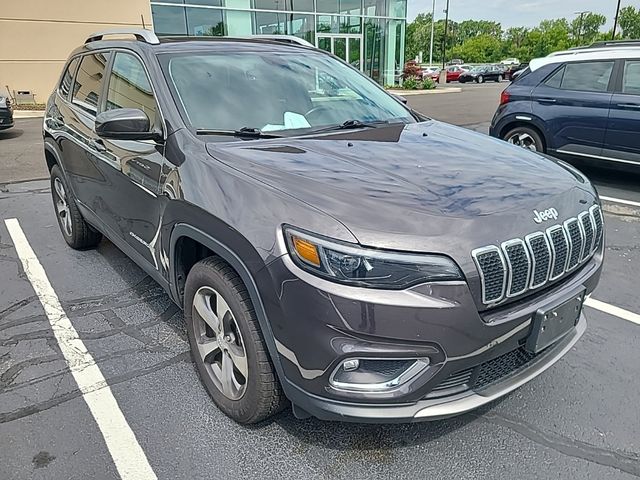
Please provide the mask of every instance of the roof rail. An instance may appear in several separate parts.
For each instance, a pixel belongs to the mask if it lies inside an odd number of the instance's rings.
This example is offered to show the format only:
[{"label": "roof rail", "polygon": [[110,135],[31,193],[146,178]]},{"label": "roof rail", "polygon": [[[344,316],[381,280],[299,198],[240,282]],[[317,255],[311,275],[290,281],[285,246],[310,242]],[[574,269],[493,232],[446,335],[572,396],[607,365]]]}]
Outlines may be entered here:
[{"label": "roof rail", "polygon": [[315,48],[315,45],[299,37],[293,35],[273,34],[260,34],[256,35],[252,35],[245,38],[253,38],[269,40],[293,44],[297,44],[302,46],[311,47]]},{"label": "roof rail", "polygon": [[640,47],[640,40],[634,40],[628,39],[630,40],[620,40],[602,41],[596,42],[592,44],[587,47],[581,47],[584,48],[595,48],[618,47]]},{"label": "roof rail", "polygon": [[155,45],[160,43],[159,39],[153,31],[145,29],[140,29],[121,28],[117,29],[112,29],[96,32],[92,34],[85,40],[85,44],[96,41],[102,40],[104,36],[111,35],[132,35],[139,41]]}]

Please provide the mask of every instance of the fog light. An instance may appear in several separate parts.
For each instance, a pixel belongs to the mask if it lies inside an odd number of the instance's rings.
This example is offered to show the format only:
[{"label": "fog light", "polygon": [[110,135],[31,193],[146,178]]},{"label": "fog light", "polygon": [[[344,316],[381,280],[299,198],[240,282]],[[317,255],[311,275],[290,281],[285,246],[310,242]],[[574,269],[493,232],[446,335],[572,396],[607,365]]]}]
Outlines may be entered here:
[{"label": "fog light", "polygon": [[356,370],[359,368],[360,362],[358,359],[351,359],[344,362],[343,361],[342,367],[345,371],[349,372],[350,371]]},{"label": "fog light", "polygon": [[330,385],[336,389],[343,390],[369,392],[377,392],[381,393],[392,390],[409,381],[428,367],[429,363],[429,358],[415,359],[358,359],[352,358],[344,361],[336,367],[330,378]]}]

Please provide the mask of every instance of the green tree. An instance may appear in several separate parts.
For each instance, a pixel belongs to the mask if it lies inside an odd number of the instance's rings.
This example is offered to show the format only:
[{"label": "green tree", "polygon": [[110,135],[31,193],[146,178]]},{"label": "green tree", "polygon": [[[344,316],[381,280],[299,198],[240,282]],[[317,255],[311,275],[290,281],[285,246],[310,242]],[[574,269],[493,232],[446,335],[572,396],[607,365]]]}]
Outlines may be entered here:
[{"label": "green tree", "polygon": [[494,36],[499,38],[502,37],[502,28],[501,23],[483,20],[478,21],[474,20],[466,20],[457,24],[456,33],[456,44],[460,45],[472,38],[482,35],[487,35]]},{"label": "green tree", "polygon": [[572,39],[572,43],[574,46],[591,44],[599,38],[600,34],[600,29],[606,22],[606,17],[603,15],[589,12],[574,19],[571,23],[570,28]]},{"label": "green tree", "polygon": [[414,21],[409,24],[406,30],[405,53],[405,59],[410,60],[416,58],[421,51],[428,56],[431,34],[431,13],[427,14],[419,14]]},{"label": "green tree", "polygon": [[470,38],[460,45],[455,46],[452,50],[451,57],[464,59],[465,62],[474,63],[481,63],[496,62],[500,60],[503,53],[503,46],[500,37],[487,34],[483,34]]},{"label": "green tree", "polygon": [[636,39],[640,38],[640,8],[636,8],[632,6],[628,6],[621,9],[619,17],[619,24],[622,32],[621,34],[622,38],[629,39]]}]

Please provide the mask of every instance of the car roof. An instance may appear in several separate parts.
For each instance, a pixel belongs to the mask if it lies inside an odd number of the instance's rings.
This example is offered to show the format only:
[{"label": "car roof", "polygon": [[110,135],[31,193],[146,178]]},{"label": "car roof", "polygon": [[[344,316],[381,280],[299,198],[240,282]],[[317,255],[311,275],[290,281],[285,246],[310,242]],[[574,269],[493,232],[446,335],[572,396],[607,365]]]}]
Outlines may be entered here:
[{"label": "car roof", "polygon": [[640,47],[634,46],[627,46],[623,47],[617,46],[605,46],[603,47],[590,47],[561,51],[552,53],[546,57],[538,58],[531,60],[530,65],[530,69],[534,71],[544,66],[551,64],[570,62],[577,62],[593,60],[610,60],[630,58],[640,58]]}]

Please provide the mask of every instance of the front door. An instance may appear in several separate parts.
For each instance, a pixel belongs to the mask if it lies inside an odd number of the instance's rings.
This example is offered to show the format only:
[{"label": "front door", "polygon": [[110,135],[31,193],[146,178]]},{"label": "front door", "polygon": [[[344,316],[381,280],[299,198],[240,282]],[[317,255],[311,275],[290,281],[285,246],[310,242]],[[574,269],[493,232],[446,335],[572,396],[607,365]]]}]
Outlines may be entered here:
[{"label": "front door", "polygon": [[316,39],[317,47],[333,54],[337,56],[359,70],[363,71],[363,48],[362,35],[356,34],[319,34]]}]

